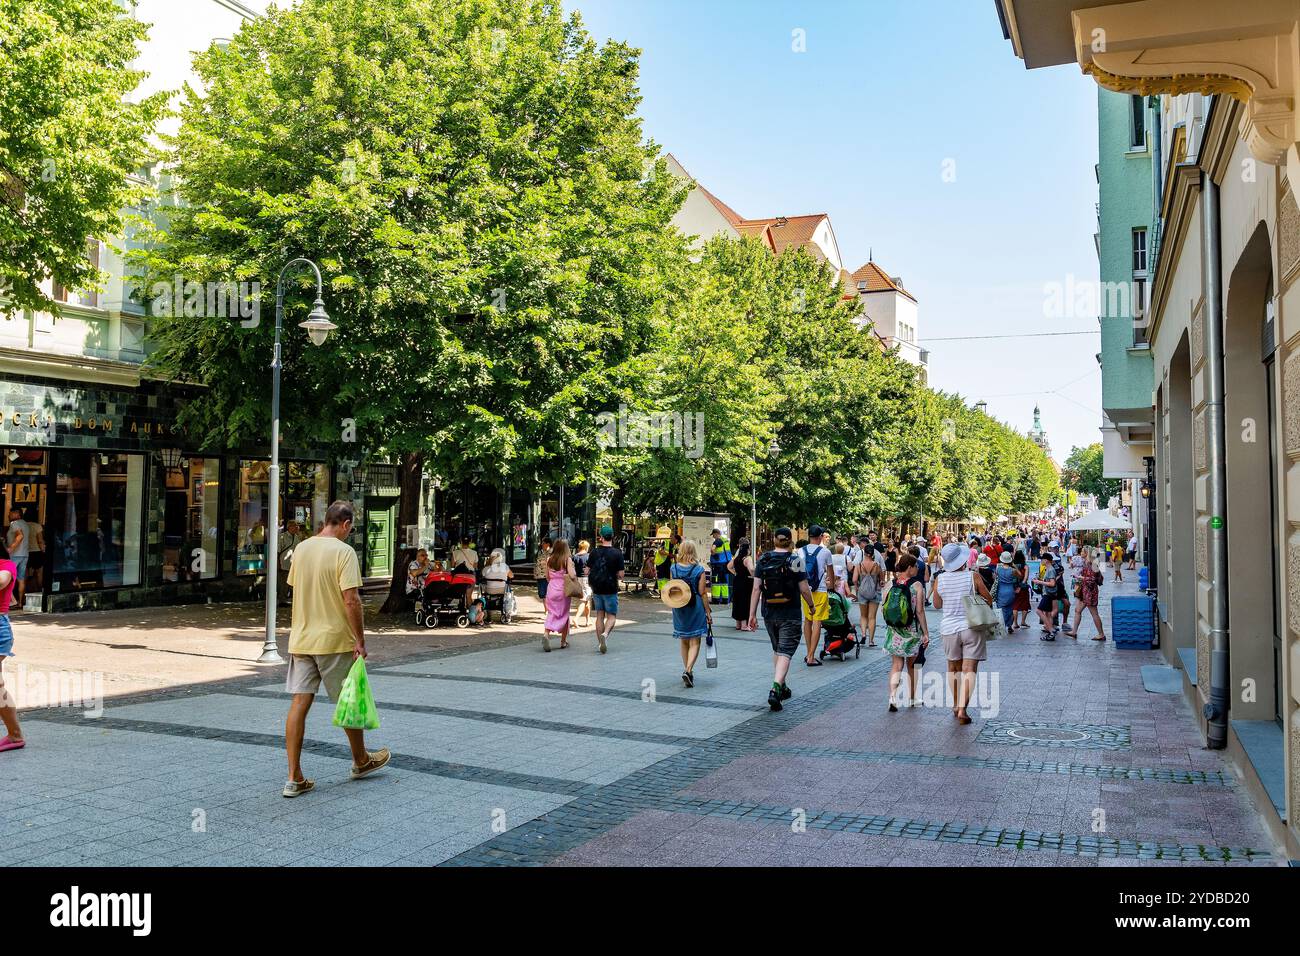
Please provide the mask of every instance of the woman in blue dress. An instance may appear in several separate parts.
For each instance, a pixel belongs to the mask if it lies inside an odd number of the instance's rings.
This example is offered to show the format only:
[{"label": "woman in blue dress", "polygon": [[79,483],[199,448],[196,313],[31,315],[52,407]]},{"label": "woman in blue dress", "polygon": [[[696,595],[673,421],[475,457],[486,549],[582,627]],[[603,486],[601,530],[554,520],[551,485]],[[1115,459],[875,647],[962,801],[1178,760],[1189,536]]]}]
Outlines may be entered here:
[{"label": "woman in blue dress", "polygon": [[698,549],[694,540],[684,540],[678,547],[676,558],[671,570],[671,578],[686,581],[691,593],[691,599],[686,605],[673,609],[673,633],[679,644],[684,667],[682,679],[686,688],[694,687],[693,668],[699,656],[702,638],[708,634],[711,624],[709,572],[698,562]]}]

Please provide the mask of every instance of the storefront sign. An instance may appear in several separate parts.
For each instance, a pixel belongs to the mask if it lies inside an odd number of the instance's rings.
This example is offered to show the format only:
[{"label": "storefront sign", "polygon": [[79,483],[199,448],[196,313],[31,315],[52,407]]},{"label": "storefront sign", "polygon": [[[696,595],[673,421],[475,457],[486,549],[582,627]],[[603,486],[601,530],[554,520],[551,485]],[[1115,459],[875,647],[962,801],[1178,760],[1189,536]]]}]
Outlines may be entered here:
[{"label": "storefront sign", "polygon": [[176,435],[180,432],[174,422],[168,423],[130,418],[122,419],[120,423],[108,417],[75,415],[57,421],[50,412],[28,412],[5,410],[3,414],[4,423],[15,428],[46,430],[59,425],[70,431],[90,433],[99,432],[137,436],[153,436]]}]

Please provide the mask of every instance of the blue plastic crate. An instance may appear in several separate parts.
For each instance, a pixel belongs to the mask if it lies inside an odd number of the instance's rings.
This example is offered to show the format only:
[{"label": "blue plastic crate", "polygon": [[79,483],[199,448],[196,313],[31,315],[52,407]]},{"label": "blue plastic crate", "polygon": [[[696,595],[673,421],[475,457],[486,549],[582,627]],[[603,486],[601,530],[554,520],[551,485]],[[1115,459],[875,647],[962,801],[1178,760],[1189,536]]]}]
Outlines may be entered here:
[{"label": "blue plastic crate", "polygon": [[1116,595],[1111,598],[1111,605],[1112,613],[1120,611],[1142,611],[1148,615],[1152,615],[1152,598],[1144,593],[1136,595]]},{"label": "blue plastic crate", "polygon": [[1124,649],[1150,649],[1154,641],[1154,621],[1153,600],[1148,594],[1115,596],[1111,600],[1111,635],[1117,647]]}]

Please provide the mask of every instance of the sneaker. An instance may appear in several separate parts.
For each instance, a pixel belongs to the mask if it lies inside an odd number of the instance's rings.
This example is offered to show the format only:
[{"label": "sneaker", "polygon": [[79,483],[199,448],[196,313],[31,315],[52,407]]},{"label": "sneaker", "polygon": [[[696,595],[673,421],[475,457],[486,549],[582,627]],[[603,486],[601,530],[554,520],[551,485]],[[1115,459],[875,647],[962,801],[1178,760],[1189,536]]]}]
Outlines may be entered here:
[{"label": "sneaker", "polygon": [[783,701],[789,699],[793,696],[791,691],[788,686],[783,684],[781,688],[781,698]]},{"label": "sneaker", "polygon": [[782,710],[782,694],[774,687],[769,691],[768,698],[768,705],[773,712]]},{"label": "sneaker", "polygon": [[307,779],[300,781],[288,781],[285,785],[282,791],[282,796],[286,798],[293,798],[306,793],[314,789],[314,782]]},{"label": "sneaker", "polygon": [[598,632],[597,636],[598,638],[599,652],[604,655],[607,651],[606,634]]},{"label": "sneaker", "polygon": [[359,779],[378,771],[388,764],[391,758],[391,754],[387,748],[381,748],[377,751],[368,753],[369,760],[362,766],[354,766],[351,770],[351,779]]},{"label": "sneaker", "polygon": [[549,639],[549,635],[544,633],[542,637],[542,645],[544,652],[551,652],[551,647]]}]

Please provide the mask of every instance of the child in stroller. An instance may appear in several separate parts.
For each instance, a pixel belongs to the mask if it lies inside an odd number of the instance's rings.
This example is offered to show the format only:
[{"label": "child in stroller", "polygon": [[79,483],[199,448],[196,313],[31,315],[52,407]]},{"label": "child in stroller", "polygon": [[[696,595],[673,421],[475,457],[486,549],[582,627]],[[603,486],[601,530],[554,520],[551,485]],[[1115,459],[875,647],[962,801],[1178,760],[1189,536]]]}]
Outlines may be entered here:
[{"label": "child in stroller", "polygon": [[823,625],[824,642],[818,658],[823,660],[828,656],[843,662],[845,656],[850,650],[854,652],[855,659],[860,657],[861,646],[856,629],[851,621],[851,606],[847,598],[837,593],[829,593],[828,598],[828,616]]}]

